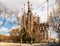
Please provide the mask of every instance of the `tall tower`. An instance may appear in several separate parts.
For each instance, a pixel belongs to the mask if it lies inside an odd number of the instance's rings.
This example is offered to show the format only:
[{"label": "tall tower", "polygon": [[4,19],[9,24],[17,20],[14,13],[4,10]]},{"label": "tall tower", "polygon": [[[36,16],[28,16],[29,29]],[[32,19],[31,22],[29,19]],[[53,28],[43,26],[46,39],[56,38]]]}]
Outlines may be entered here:
[{"label": "tall tower", "polygon": [[40,22],[40,18],[37,14],[37,22],[39,25]]},{"label": "tall tower", "polygon": [[30,0],[28,0],[28,7],[27,18],[28,23],[27,26],[27,30],[30,34],[33,29],[33,15],[31,9],[31,7]]},{"label": "tall tower", "polygon": [[40,19],[38,15],[37,16],[37,30],[40,31]]},{"label": "tall tower", "polygon": [[25,7],[25,3],[24,6],[22,17],[22,25],[26,30],[26,14]]},{"label": "tall tower", "polygon": [[28,0],[28,12],[31,12],[31,7],[30,0]]}]

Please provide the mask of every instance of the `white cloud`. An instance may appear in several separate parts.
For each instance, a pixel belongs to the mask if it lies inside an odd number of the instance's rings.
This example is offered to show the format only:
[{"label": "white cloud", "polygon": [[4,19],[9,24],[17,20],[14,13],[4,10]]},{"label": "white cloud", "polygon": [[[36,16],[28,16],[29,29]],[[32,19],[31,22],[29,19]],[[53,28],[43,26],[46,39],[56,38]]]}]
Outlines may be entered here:
[{"label": "white cloud", "polygon": [[[46,0],[36,0],[38,1],[34,0],[31,0],[31,3],[33,8],[36,12],[41,18],[41,21],[44,21],[42,22],[46,21],[47,17],[47,13],[46,15],[47,9],[47,4]],[[26,9],[27,7],[27,1],[29,0],[1,0],[2,2],[6,4],[8,8],[15,10],[22,10],[20,9],[24,7],[24,2],[26,5]],[[49,3],[49,5],[53,5],[55,1],[56,0],[50,0]],[[40,6],[43,2],[44,4],[40,7]],[[39,10],[44,10],[42,11]],[[44,3],[44,2],[45,2],[46,3]]]},{"label": "white cloud", "polygon": [[6,34],[6,36],[9,36],[11,34]]},{"label": "white cloud", "polygon": [[[8,7],[11,9],[15,9],[14,10],[18,9],[22,10],[20,9],[24,6],[24,2],[27,6],[27,1],[29,0],[1,0],[1,2],[5,3],[7,6]],[[38,8],[36,7],[41,6],[39,5],[47,0],[36,0],[38,1],[34,0],[31,0],[31,4],[35,7],[33,8]]]},{"label": "white cloud", "polygon": [[[12,11],[12,9],[15,10],[22,10],[20,9],[24,7],[24,3],[25,3],[27,8],[27,1],[29,0],[2,0],[0,1],[7,5],[7,7],[11,9]],[[45,11],[47,7],[45,6],[47,6],[46,1],[48,0],[36,0],[38,1],[34,0],[31,0],[31,3],[34,10],[41,10],[42,9],[41,6],[42,8],[41,4],[43,3],[43,6],[46,8],[44,9]],[[53,5],[55,2],[55,0],[49,0],[49,5]],[[44,2],[45,2],[45,3],[44,4]]]},{"label": "white cloud", "polygon": [[34,10],[33,12],[35,15],[35,12],[37,16],[38,15],[40,18],[40,22],[42,23],[46,21],[47,21],[47,11],[46,10],[42,12],[42,11],[37,10],[37,11]]},{"label": "white cloud", "polygon": [[9,30],[7,29],[9,28],[3,27],[0,29],[0,34],[4,34],[8,33]]},{"label": "white cloud", "polygon": [[19,26],[13,26],[11,29],[21,28],[20,24]]},{"label": "white cloud", "polygon": [[0,25],[2,25],[4,23],[0,21]]},{"label": "white cloud", "polygon": [[50,34],[51,36],[49,37],[54,38],[58,38],[58,34],[54,29],[53,31],[53,27],[50,27],[49,31],[50,29]]}]

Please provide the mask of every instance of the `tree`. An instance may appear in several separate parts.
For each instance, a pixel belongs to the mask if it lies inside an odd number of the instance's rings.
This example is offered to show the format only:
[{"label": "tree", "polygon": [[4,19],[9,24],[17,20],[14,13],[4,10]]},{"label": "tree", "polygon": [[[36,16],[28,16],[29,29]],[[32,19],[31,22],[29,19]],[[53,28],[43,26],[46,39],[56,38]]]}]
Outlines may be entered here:
[{"label": "tree", "polygon": [[[16,18],[14,19],[18,19],[18,17],[16,16],[18,12],[17,10],[12,10],[8,8],[7,7],[4,3],[0,2],[0,18],[4,19],[3,20],[1,24],[0,22],[0,26],[4,25],[8,18],[10,18],[11,20],[13,14],[14,15],[15,15]],[[15,24],[16,22],[17,21],[10,22],[12,21],[8,21],[9,24]]]},{"label": "tree", "polygon": [[[21,32],[20,27],[17,28],[13,29],[8,33],[10,33],[10,37],[13,42],[20,42],[20,30]],[[13,38],[12,39],[12,37],[13,37]]]},{"label": "tree", "polygon": [[51,15],[50,18],[50,26],[52,26],[54,30],[58,33],[59,37],[59,44],[60,42],[60,0],[57,0],[56,8],[53,9],[50,15]]}]

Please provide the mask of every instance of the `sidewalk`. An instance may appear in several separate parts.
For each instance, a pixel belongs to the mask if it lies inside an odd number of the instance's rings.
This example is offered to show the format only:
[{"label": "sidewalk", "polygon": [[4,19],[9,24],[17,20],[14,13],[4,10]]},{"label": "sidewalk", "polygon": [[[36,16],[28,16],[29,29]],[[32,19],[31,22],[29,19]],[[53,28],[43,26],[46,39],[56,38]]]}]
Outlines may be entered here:
[{"label": "sidewalk", "polygon": [[[20,46],[21,44],[19,43],[10,43],[2,42],[1,41],[0,46]],[[23,46],[49,46],[47,44],[43,43],[37,43],[35,44],[24,44],[21,45]]]}]

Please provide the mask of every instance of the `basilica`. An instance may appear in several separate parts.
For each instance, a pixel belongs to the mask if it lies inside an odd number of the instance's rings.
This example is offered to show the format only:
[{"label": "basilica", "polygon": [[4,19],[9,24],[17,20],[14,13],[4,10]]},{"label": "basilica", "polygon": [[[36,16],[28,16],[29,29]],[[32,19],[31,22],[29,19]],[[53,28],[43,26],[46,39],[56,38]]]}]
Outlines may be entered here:
[{"label": "basilica", "polygon": [[37,42],[45,42],[49,41],[49,35],[48,31],[49,25],[48,21],[45,23],[40,23],[40,17],[38,16],[39,15],[35,16],[36,14],[34,15],[32,12],[31,6],[32,8],[30,1],[31,0],[28,0],[28,10],[26,14],[25,8],[25,4],[24,3],[23,14],[20,16],[22,16],[21,23],[21,31],[23,32],[27,32],[27,33],[31,39],[30,40],[32,39]]}]

